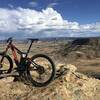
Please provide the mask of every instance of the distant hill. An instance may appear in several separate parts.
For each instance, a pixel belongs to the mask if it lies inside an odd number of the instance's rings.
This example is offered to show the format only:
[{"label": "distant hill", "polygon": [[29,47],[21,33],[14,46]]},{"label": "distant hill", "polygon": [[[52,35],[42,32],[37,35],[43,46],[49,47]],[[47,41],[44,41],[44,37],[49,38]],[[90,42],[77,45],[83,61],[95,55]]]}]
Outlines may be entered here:
[{"label": "distant hill", "polygon": [[[63,40],[68,41],[72,41],[76,39],[85,39],[83,38],[90,39],[99,39],[100,37],[48,37],[44,38],[37,38],[40,42],[41,41],[59,41]],[[27,38],[23,38],[25,39],[14,39],[15,42],[22,43],[27,43]],[[7,41],[5,40],[0,40],[0,43],[5,43]],[[33,39],[34,39],[34,38],[33,37]],[[36,38],[35,38],[35,39],[36,39]]]},{"label": "distant hill", "polygon": [[[84,45],[84,43],[81,45],[79,45],[81,41],[82,42],[80,38],[79,39],[78,43],[79,42],[78,44],[77,41],[67,43],[61,47],[61,49],[59,51],[60,54],[64,56],[66,56],[71,53],[73,53],[74,56],[78,50],[79,51],[83,54],[89,58],[94,57],[100,57],[100,38],[99,37],[96,37],[92,38],[87,38],[88,40]],[[75,39],[74,37],[73,39]],[[80,56],[82,56],[81,54]],[[75,42],[77,43],[74,43]]]}]

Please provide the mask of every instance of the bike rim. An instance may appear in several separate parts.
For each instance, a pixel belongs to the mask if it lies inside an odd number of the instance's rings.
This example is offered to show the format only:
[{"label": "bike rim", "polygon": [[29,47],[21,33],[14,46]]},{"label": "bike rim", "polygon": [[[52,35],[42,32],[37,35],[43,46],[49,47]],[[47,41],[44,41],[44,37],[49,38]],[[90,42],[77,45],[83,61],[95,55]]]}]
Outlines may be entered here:
[{"label": "bike rim", "polygon": [[[30,70],[30,74],[31,74],[33,80],[39,83],[44,83],[49,80],[52,74],[52,65],[48,60],[48,59],[42,57],[38,57],[36,58],[32,61],[36,63],[36,66],[31,63],[30,66],[30,68],[33,68],[33,70]],[[36,67],[37,65],[42,66],[44,68],[44,72],[41,74],[40,75]]]}]

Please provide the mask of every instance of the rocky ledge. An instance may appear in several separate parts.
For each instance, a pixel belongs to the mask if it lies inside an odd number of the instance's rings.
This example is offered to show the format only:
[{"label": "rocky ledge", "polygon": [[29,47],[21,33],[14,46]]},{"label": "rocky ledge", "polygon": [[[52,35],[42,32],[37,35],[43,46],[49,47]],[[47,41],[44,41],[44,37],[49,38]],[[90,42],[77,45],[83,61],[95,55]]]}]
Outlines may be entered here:
[{"label": "rocky ledge", "polygon": [[90,78],[85,75],[82,74],[77,72],[77,68],[73,65],[69,64],[58,64],[57,66],[57,70],[64,69],[66,69],[66,73],[53,81],[53,82],[48,85],[49,86],[39,88],[35,87],[33,87],[26,85],[21,82],[13,82],[13,77],[11,77],[5,78],[0,80],[0,100],[100,100],[100,80],[94,78]]}]

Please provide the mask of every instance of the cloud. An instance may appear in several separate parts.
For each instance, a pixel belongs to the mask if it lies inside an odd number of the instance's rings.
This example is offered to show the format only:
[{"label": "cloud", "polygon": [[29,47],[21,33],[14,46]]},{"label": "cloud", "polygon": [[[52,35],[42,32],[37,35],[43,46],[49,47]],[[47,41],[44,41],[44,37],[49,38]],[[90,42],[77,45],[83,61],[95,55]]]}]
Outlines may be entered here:
[{"label": "cloud", "polygon": [[38,5],[39,4],[35,1],[31,1],[30,3],[29,1],[29,6],[32,7],[37,7]]},{"label": "cloud", "polygon": [[51,8],[59,4],[56,2],[52,2],[54,3],[51,3],[47,6],[50,7],[51,7]]},{"label": "cloud", "polygon": [[45,37],[65,36],[83,36],[81,35],[85,36],[92,35],[89,33],[96,33],[100,32],[100,22],[95,23],[91,24],[80,25],[78,22],[69,22],[68,20],[64,20],[61,15],[61,14],[57,12],[57,11],[52,8],[50,8],[42,9],[42,11],[38,11],[31,9],[27,8],[27,9],[19,7],[20,8],[14,9],[0,8],[0,34],[3,38],[3,36],[8,36],[12,35],[18,37],[30,37],[28,36],[37,37]]},{"label": "cloud", "polygon": [[14,8],[15,7],[11,4],[8,4],[9,9],[10,8]]}]

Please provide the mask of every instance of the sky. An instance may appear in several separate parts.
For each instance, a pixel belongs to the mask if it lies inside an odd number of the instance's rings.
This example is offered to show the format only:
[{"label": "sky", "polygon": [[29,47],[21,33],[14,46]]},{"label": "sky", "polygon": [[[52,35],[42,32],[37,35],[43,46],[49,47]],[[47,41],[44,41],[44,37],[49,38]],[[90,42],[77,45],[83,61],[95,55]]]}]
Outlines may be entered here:
[{"label": "sky", "polygon": [[0,38],[6,38],[11,36],[17,38],[26,38],[31,37],[36,38],[41,37],[39,38],[46,37],[85,37],[100,36],[100,0],[0,0]]}]

